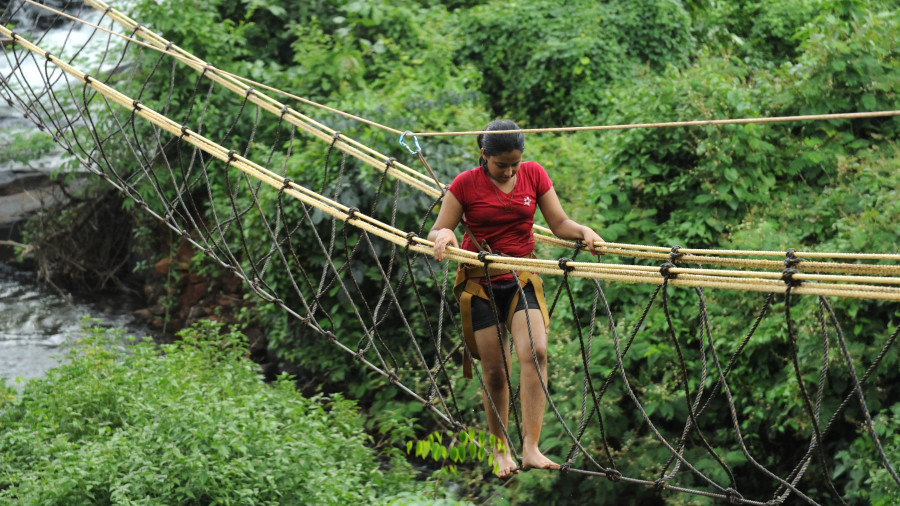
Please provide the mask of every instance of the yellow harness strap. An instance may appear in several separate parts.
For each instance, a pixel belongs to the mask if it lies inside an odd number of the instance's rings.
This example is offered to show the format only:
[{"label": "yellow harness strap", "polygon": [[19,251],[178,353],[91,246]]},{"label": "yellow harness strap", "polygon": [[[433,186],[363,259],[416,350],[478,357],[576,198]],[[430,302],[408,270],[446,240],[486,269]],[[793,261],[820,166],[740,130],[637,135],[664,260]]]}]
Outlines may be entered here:
[{"label": "yellow harness strap", "polygon": [[[470,266],[458,268],[454,286],[454,293],[460,304],[460,310],[465,342],[471,356],[477,359],[481,359],[475,339],[471,313],[472,297],[479,297],[491,303],[491,298],[484,286],[476,280],[486,277],[488,273],[492,277],[509,273],[509,269],[498,269],[479,266]],[[519,283],[523,288],[530,282],[534,288],[539,307],[544,321],[545,330],[549,332],[549,313],[547,307],[541,278],[535,273],[516,271]],[[505,322],[508,329],[511,324],[520,295],[518,289],[514,295]],[[468,354],[463,349],[463,368],[464,378],[472,379],[472,365]]]}]

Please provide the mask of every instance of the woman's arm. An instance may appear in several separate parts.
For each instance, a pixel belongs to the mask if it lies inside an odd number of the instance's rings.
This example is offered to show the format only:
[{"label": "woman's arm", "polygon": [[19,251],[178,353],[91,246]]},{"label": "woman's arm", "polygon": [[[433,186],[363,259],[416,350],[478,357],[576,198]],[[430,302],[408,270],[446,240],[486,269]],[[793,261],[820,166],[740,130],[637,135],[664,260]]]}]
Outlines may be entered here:
[{"label": "woman's arm", "polygon": [[427,239],[434,242],[434,255],[437,260],[443,260],[443,254],[448,244],[459,249],[459,245],[454,230],[461,220],[463,213],[463,209],[461,204],[452,193],[447,192],[443,199],[438,216],[433,226],[428,235]]},{"label": "woman's arm", "polygon": [[562,239],[581,239],[593,254],[597,254],[599,250],[603,248],[603,239],[589,227],[581,225],[569,218],[563,209],[554,188],[551,188],[537,199],[543,216],[553,234]]}]

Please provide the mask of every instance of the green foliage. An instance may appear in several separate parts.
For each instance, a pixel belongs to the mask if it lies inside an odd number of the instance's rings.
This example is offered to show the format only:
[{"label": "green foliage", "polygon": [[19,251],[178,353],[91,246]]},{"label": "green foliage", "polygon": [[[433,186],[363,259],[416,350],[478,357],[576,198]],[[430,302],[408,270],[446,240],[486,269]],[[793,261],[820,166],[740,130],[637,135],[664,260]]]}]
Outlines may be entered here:
[{"label": "green foliage", "polygon": [[36,132],[20,131],[10,133],[9,139],[3,139],[7,141],[5,154],[8,160],[22,163],[26,163],[56,151],[57,146],[53,140],[43,132]]},{"label": "green foliage", "polygon": [[[614,38],[602,35],[602,9],[596,2],[580,2],[576,5],[543,2],[492,2],[472,9],[460,17],[457,30],[465,34],[455,60],[459,66],[473,65],[483,77],[480,90],[492,101],[494,115],[524,119],[531,118],[536,122],[551,123],[585,120],[596,116],[596,112],[588,108],[591,102],[588,98],[598,86],[605,85],[621,65],[617,59],[624,53]],[[527,36],[523,36],[522,26],[530,27]]]},{"label": "green foliage", "polygon": [[[441,465],[439,472],[457,474],[457,464],[473,462],[486,462],[496,472],[498,468],[493,461],[494,451],[504,451],[504,444],[494,436],[482,430],[469,429],[455,433],[451,431],[436,431],[429,434],[424,440],[407,440],[406,447],[407,453],[421,459],[429,459]],[[447,442],[443,442],[446,436]]]},{"label": "green foliage", "polygon": [[[629,242],[676,244],[704,247],[717,243],[724,232],[739,221],[753,203],[768,200],[768,193],[781,177],[796,176],[778,148],[785,142],[777,130],[749,124],[683,128],[630,129],[612,135],[601,184],[594,187],[592,197],[613,227],[613,238],[629,232]],[[637,87],[617,88],[607,92],[607,101],[614,105],[609,118],[617,124],[768,116],[774,113],[763,99],[775,89],[762,77],[750,86],[737,86],[747,75],[747,68],[736,61],[704,58],[686,71],[669,68],[664,75],[650,74],[637,82]]]},{"label": "green foliage", "polygon": [[[833,473],[835,479],[849,478],[847,499],[853,504],[869,504],[875,506],[885,506],[897,503],[900,499],[900,491],[890,473],[882,466],[873,464],[871,456],[876,454],[875,445],[867,430],[861,426],[856,429],[856,439],[849,449],[838,452]],[[887,454],[888,460],[895,463],[900,455],[900,404],[894,403],[874,420],[877,434]]]},{"label": "green foliage", "polygon": [[88,320],[81,341],[68,353],[69,362],[49,372],[46,378],[29,382],[19,397],[5,392],[0,404],[0,461],[5,472],[0,476],[0,497],[5,502],[69,504],[159,503],[174,504],[240,503],[245,504],[335,504],[339,502],[391,503],[398,494],[414,491],[409,469],[399,460],[383,470],[370,449],[354,404],[339,395],[306,399],[298,395],[290,378],[282,377],[273,386],[263,384],[252,363],[243,357],[245,344],[240,335],[208,321],[182,333],[180,342],[158,348],[150,342],[123,338],[121,331],[107,330]]},{"label": "green foliage", "polygon": [[[832,112],[893,110],[900,104],[900,72],[895,64],[900,49],[890,42],[900,37],[900,22],[895,7],[893,11],[867,12],[849,22],[831,14],[819,16],[820,24],[815,30],[810,26],[804,34],[803,53],[796,66],[790,70],[800,78],[797,84],[800,99],[799,110],[802,114]],[[832,139],[841,140],[849,150],[865,147],[870,136],[896,137],[900,123],[895,117],[886,119],[866,119],[849,122],[824,122],[815,124],[813,129]]]},{"label": "green foliage", "polygon": [[455,61],[460,65],[471,64],[483,75],[482,90],[491,100],[494,114],[550,126],[575,123],[596,123],[605,117],[605,111],[597,100],[598,92],[628,72],[631,66],[648,64],[659,67],[683,61],[691,54],[693,44],[685,11],[677,0],[602,3],[583,0],[561,4],[549,1],[511,2],[494,1],[475,8],[458,19],[459,30],[466,34]]},{"label": "green foliage", "polygon": [[765,66],[777,66],[784,62],[793,60],[801,53],[799,46],[803,39],[802,31],[814,25],[810,23],[822,10],[822,0],[788,0],[779,2],[717,2],[714,8],[703,8],[696,13],[699,22],[695,24],[698,38],[712,45],[721,45],[731,48],[737,57],[751,61],[756,65]]},{"label": "green foliage", "polygon": [[691,19],[681,0],[639,0],[627,2],[609,2],[609,11],[604,17],[604,28],[616,34],[622,47],[626,48],[626,54],[638,62],[660,70],[670,65],[679,65],[685,63],[688,57],[692,55],[695,43],[690,31]]}]

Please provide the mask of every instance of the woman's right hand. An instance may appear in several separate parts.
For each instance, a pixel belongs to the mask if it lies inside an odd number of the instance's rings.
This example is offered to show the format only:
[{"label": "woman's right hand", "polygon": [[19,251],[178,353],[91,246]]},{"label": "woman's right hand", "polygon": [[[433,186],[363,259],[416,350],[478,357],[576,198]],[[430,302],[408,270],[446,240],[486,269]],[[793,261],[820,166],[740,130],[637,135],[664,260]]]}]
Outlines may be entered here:
[{"label": "woman's right hand", "polygon": [[448,245],[459,248],[458,242],[454,232],[451,229],[443,228],[438,231],[434,239],[434,253],[436,260],[443,261],[443,253]]}]

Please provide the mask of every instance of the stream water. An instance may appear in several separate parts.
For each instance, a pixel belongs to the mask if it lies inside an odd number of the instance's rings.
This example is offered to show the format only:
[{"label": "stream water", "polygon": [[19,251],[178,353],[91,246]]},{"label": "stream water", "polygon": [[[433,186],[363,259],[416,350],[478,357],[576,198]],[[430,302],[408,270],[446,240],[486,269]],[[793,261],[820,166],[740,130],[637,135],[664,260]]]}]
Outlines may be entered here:
[{"label": "stream water", "polygon": [[122,327],[137,338],[150,335],[133,312],[134,302],[121,298],[92,301],[62,295],[53,289],[37,283],[34,273],[17,269],[8,265],[0,264],[0,378],[6,379],[8,383],[21,389],[22,383],[15,378],[26,379],[40,377],[49,369],[58,365],[65,355],[64,351],[65,345],[74,342],[79,336],[82,318],[86,316],[102,320],[103,327]]},{"label": "stream water", "polygon": [[[141,337],[149,334],[139,324],[132,311],[137,303],[121,299],[93,301],[64,296],[53,289],[39,284],[33,273],[0,263],[0,377],[20,389],[22,385],[16,378],[27,379],[43,376],[48,369],[56,366],[65,355],[63,346],[78,338],[82,317],[87,316],[101,319],[105,326],[124,327],[133,335]],[[5,100],[0,100],[0,180],[30,171],[51,172],[59,163],[59,152],[53,152],[19,163],[2,154],[11,152],[14,133],[35,131],[34,125]],[[0,52],[0,76],[8,86],[39,85],[43,82],[65,83],[59,77],[59,70],[50,70],[50,75],[45,75],[45,65],[37,59],[27,59],[20,66]],[[77,23],[65,22],[56,25],[41,38],[39,45],[57,55],[60,47],[75,48],[90,37],[92,30]],[[32,26],[32,21],[47,14],[38,7],[27,5],[10,18],[2,21],[21,27]],[[53,7],[64,8],[71,14],[96,22],[100,17],[100,13],[89,9],[80,2],[47,2]],[[91,59],[90,45],[81,55],[81,59]],[[96,51],[104,51],[102,44]]]}]

